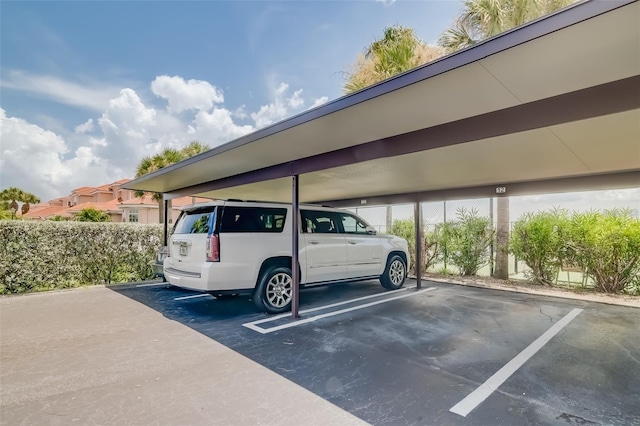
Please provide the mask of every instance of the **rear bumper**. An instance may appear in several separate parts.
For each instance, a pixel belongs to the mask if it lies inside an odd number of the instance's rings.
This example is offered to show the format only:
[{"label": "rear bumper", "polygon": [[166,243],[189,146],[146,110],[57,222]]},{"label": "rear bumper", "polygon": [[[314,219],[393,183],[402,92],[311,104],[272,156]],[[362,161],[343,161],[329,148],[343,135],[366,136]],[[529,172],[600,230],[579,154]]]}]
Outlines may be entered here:
[{"label": "rear bumper", "polygon": [[242,266],[233,264],[229,265],[216,262],[205,262],[195,267],[186,267],[178,262],[172,262],[172,258],[165,259],[163,270],[165,279],[174,286],[193,290],[209,292],[222,291],[233,291],[250,290],[255,287],[255,282],[248,282],[239,279],[246,271],[241,270]]}]

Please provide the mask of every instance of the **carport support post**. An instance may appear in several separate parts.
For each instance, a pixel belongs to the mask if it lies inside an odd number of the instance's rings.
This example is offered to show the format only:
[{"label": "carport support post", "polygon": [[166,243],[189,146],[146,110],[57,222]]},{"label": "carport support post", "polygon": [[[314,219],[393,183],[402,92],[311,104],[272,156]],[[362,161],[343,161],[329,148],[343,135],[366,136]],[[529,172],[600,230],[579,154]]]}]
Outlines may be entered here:
[{"label": "carport support post", "polygon": [[299,316],[299,282],[300,278],[298,265],[299,265],[299,185],[299,175],[293,175],[292,178],[292,262],[291,266],[292,278],[292,297],[291,310],[293,319],[297,319]]},{"label": "carport support post", "polygon": [[417,201],[414,205],[415,236],[416,239],[415,243],[415,247],[416,251],[415,256],[416,261],[415,263],[416,283],[417,289],[421,289],[422,267],[422,253],[423,231],[423,223],[422,216],[421,203]]},{"label": "carport support post", "polygon": [[164,203],[164,213],[165,211],[164,217],[164,221],[163,226],[164,224],[163,233],[163,244],[166,248],[167,244],[168,234],[168,218],[169,214],[168,210],[169,200],[165,198],[163,201]]}]

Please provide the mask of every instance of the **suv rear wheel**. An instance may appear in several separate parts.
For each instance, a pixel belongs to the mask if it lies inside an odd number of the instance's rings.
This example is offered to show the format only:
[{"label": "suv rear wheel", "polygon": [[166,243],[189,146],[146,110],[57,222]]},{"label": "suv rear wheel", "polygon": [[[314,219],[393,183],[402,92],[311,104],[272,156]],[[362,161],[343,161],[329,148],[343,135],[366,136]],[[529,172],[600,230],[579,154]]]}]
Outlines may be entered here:
[{"label": "suv rear wheel", "polygon": [[293,285],[292,274],[290,268],[286,267],[274,267],[265,271],[261,276],[253,298],[255,304],[261,311],[265,311],[269,313],[278,313],[285,312],[291,309],[291,305]]},{"label": "suv rear wheel", "polygon": [[381,285],[385,288],[391,290],[400,289],[403,285],[407,274],[406,263],[402,257],[398,255],[391,255],[388,260],[385,270],[380,277]]}]

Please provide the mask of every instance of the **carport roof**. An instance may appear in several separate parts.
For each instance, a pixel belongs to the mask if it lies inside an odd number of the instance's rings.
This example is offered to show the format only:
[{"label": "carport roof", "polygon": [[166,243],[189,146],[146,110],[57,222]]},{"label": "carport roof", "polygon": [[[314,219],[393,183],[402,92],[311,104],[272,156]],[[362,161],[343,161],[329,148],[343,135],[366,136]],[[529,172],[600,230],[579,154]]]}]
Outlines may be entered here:
[{"label": "carport roof", "polygon": [[604,187],[640,187],[640,3],[636,0],[591,1],[555,13],[356,93],[346,96],[125,184],[126,188],[165,193],[168,198],[191,195],[223,199],[230,198],[291,201],[291,175],[300,174],[300,201],[351,204],[357,201],[404,201],[435,198],[446,199],[451,195],[486,196],[495,193],[494,186],[507,186],[509,194],[542,191],[546,192]]}]

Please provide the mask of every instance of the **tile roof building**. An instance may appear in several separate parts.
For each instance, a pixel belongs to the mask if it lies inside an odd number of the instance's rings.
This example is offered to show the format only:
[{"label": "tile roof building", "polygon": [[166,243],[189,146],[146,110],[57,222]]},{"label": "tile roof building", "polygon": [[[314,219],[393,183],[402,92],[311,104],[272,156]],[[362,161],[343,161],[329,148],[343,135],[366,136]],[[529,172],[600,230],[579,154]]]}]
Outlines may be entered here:
[{"label": "tile roof building", "polygon": [[[112,222],[159,223],[158,203],[152,199],[151,195],[146,195],[142,197],[135,197],[134,191],[120,188],[123,184],[130,181],[130,179],[122,179],[112,183],[96,187],[82,187],[72,190],[70,195],[32,206],[28,213],[24,215],[24,219],[41,220],[52,219],[59,216],[64,219],[69,220],[86,208],[91,208],[106,212],[110,217]],[[192,197],[182,197],[172,200],[171,214],[169,218],[170,223],[176,220],[179,214],[179,207],[209,201],[209,199]]]}]

